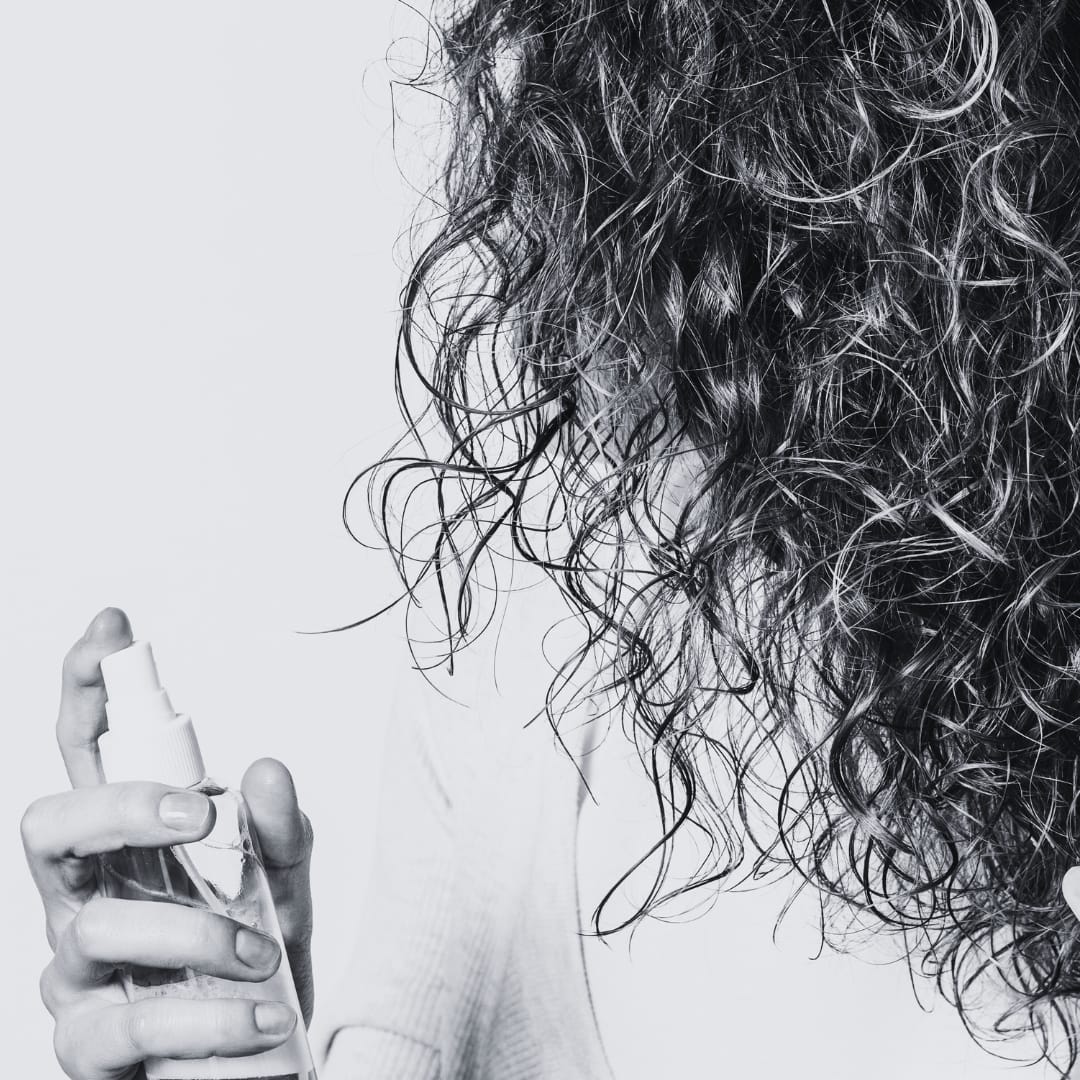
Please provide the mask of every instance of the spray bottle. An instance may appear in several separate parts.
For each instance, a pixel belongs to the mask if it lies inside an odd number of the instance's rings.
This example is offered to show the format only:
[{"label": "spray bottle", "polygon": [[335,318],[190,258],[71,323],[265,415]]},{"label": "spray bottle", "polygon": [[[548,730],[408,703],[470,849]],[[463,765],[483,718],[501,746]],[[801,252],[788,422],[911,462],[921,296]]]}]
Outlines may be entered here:
[{"label": "spray bottle", "polygon": [[[280,968],[269,979],[258,983],[229,980],[186,969],[165,972],[131,967],[122,973],[129,1001],[154,996],[195,998],[238,997],[285,1002],[300,1015],[300,1006],[256,836],[242,794],[208,778],[190,716],[176,713],[160,682],[149,642],[139,641],[107,657],[100,663],[107,694],[108,731],[98,740],[106,781],[151,780],[200,792],[215,804],[216,821],[210,833],[200,841],[161,849],[126,849],[101,857],[99,867],[102,892],[113,897],[181,903],[230,917],[274,937],[281,950]],[[214,1057],[198,1060],[149,1059],[144,1064],[149,1080],[317,1080],[303,1022],[299,1021],[288,1040],[274,1049],[240,1058]]]}]

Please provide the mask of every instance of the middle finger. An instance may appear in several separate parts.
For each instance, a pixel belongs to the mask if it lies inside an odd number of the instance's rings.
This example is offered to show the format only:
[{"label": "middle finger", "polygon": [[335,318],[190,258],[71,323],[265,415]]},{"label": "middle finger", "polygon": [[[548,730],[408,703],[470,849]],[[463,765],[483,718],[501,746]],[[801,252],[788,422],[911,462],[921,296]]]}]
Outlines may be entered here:
[{"label": "middle finger", "polygon": [[270,977],[280,964],[280,950],[273,938],[225,916],[177,904],[98,897],[85,904],[60,937],[54,961],[55,976],[68,992],[79,993],[108,979],[121,963],[167,970],[187,968],[218,977],[243,981],[262,981]]}]

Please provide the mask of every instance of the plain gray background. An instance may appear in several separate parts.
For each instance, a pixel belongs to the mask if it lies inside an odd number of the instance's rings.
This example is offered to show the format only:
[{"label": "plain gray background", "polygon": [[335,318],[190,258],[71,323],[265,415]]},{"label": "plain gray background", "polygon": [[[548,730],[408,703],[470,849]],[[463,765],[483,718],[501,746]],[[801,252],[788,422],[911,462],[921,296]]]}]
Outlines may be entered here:
[{"label": "plain gray background", "polygon": [[320,826],[318,968],[328,987],[345,956],[342,942],[370,854],[378,762],[391,679],[406,662],[398,619],[344,635],[300,636],[293,632],[347,624],[392,594],[387,559],[358,548],[340,526],[340,505],[347,481],[399,431],[390,385],[398,284],[392,249],[414,199],[398,175],[391,144],[388,44],[419,24],[394,25],[407,11],[392,3],[109,3],[5,4],[0,35],[0,145],[2,149],[0,457],[3,463],[3,632],[8,778],[0,795],[9,964],[3,984],[3,1031],[17,1034],[9,1074],[52,1078],[51,1021],[37,997],[37,974],[48,958],[39,903],[22,862],[17,820],[31,798],[67,785],[53,737],[61,658],[99,608],[113,603],[128,610],[137,636],[151,639],[176,706],[192,714],[214,775],[237,782],[249,760],[276,755],[292,767],[305,807]]},{"label": "plain gray background", "polygon": [[[16,823],[30,800],[67,784],[52,735],[62,655],[102,605],[125,606],[139,636],[151,639],[176,705],[194,716],[214,774],[236,782],[250,759],[270,753],[289,763],[317,832],[315,966],[324,1002],[342,969],[372,850],[380,750],[394,679],[408,664],[399,618],[342,635],[301,636],[294,633],[347,623],[395,595],[386,557],[357,548],[340,525],[340,504],[347,482],[401,430],[390,392],[400,270],[391,253],[415,199],[394,161],[387,51],[415,59],[422,18],[395,2],[163,4],[140,2],[7,4],[0,34],[0,296],[4,384],[0,399],[0,456],[3,462],[3,666],[7,698],[2,806],[8,957],[2,1005],[9,1074],[55,1079],[50,1020],[38,999],[37,978],[48,957],[38,899],[23,865]],[[738,896],[685,934],[650,925],[641,931],[632,978],[624,944],[589,951],[602,1025],[619,1079],[716,1074],[707,1063],[730,1062],[733,1076],[980,1077],[997,1070],[971,1047],[948,1009],[926,1017],[915,1008],[904,972],[830,957],[813,966],[797,948],[779,962],[768,937],[775,906]],[[590,901],[635,848],[614,844],[591,813],[583,833]],[[400,156],[411,178],[425,175],[424,104],[414,98],[402,104],[414,121]]]}]

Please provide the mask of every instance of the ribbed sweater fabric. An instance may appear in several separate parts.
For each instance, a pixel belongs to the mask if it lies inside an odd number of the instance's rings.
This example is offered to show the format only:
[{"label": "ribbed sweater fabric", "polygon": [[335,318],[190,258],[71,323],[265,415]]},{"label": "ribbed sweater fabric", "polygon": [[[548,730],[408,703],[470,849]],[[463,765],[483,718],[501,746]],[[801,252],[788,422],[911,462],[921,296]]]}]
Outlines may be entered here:
[{"label": "ribbed sweater fabric", "polygon": [[[654,835],[652,818],[623,838],[618,799],[605,787],[604,758],[589,752],[602,733],[583,716],[560,726],[561,748],[544,718],[524,726],[541,701],[551,673],[535,644],[560,616],[550,602],[518,604],[504,631],[495,664],[495,630],[468,652],[453,680],[439,680],[464,706],[445,698],[413,670],[404,673],[387,728],[371,885],[358,917],[355,944],[340,985],[321,987],[314,1046],[321,1080],[613,1080],[593,1008],[582,949],[578,878],[579,819],[585,790],[575,766],[590,769],[604,812],[587,814],[581,837],[586,908]],[[854,957],[830,955],[811,961],[812,934],[779,951],[770,938],[787,890],[725,896],[723,909],[691,925],[664,928],[663,950],[639,948],[632,966],[614,949],[589,949],[619,1080],[642,1076],[711,1075],[734,1059],[742,1064],[731,1075],[861,1078],[870,1060],[879,1080],[988,1080],[1014,1068],[976,1048],[945,1001],[928,1015],[914,1003],[905,966],[858,963]],[[654,1049],[651,1064],[627,1051],[644,1040]],[[614,731],[604,753],[619,755],[621,733]],[[651,794],[631,764],[647,803]]]},{"label": "ribbed sweater fabric", "polygon": [[[316,1051],[322,1058],[320,1080],[608,1080],[610,1076],[591,1004],[581,945],[575,865],[577,823],[583,790],[579,773],[542,718],[530,725],[506,715],[503,698],[478,692],[467,710],[443,698],[418,675],[410,672],[398,694],[385,746],[378,842],[372,880],[345,986],[332,1001],[328,1034]],[[581,759],[588,728],[562,734],[573,757]]]}]

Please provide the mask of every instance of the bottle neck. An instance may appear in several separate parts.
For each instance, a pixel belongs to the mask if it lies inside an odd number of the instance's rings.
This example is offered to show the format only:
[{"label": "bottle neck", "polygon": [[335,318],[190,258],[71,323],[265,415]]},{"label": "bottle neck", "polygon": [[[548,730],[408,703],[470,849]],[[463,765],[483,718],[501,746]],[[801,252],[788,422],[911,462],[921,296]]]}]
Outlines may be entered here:
[{"label": "bottle neck", "polygon": [[179,714],[165,721],[142,725],[132,724],[106,731],[99,739],[98,743],[104,775],[107,782],[139,780],[150,780],[178,787],[193,787],[207,778],[207,772],[191,719],[185,714]]},{"label": "bottle neck", "polygon": [[189,786],[190,790],[196,791],[207,796],[216,796],[223,795],[229,790],[227,786],[210,777],[205,776],[198,782]]}]

